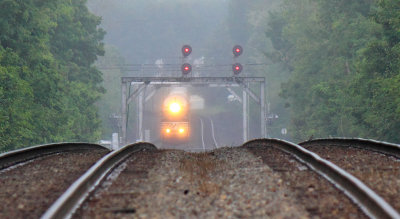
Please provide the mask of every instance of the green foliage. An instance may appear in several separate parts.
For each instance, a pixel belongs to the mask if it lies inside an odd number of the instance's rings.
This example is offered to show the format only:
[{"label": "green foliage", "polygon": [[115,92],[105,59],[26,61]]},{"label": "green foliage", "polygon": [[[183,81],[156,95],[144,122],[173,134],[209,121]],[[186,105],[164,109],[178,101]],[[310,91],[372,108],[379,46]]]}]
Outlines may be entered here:
[{"label": "green foliage", "polygon": [[396,0],[361,0],[353,1],[337,0],[333,1],[311,0],[285,0],[282,11],[271,14],[271,20],[267,34],[273,43],[275,51],[267,56],[291,71],[290,81],[283,86],[282,95],[289,101],[292,118],[291,130],[295,139],[300,141],[312,136],[317,137],[340,136],[375,138],[390,141],[400,142],[400,138],[397,134],[400,130],[397,111],[400,105],[398,101],[399,83],[399,26],[400,6]]},{"label": "green foliage", "polygon": [[0,64],[1,82],[0,86],[1,106],[0,110],[1,120],[0,134],[1,138],[0,149],[7,150],[34,144],[61,141],[93,141],[99,138],[99,127],[100,121],[97,117],[97,110],[94,104],[99,98],[104,89],[99,85],[102,81],[101,73],[91,66],[98,56],[104,54],[101,41],[105,32],[97,28],[100,23],[100,19],[89,13],[85,5],[85,0],[70,1],[58,0],[49,0],[41,1],[29,0],[23,1],[5,0],[0,2]]},{"label": "green foliage", "polygon": [[0,80],[1,84],[0,91],[0,140],[0,148],[3,150],[11,150],[16,142],[29,143],[34,137],[32,131],[31,132],[32,126],[31,122],[32,120],[32,113],[27,110],[30,106],[32,102],[32,91],[28,83],[19,77],[20,73],[23,69],[17,65],[20,61],[20,59],[17,55],[9,49],[5,50],[0,48]]},{"label": "green foliage", "polygon": [[356,108],[352,110],[357,122],[361,127],[361,134],[364,136],[370,136],[389,141],[400,142],[400,137],[398,133],[400,129],[400,119],[398,114],[400,106],[399,98],[400,92],[399,86],[400,70],[400,6],[397,1],[389,0],[380,0],[377,5],[377,9],[373,13],[372,17],[375,22],[380,25],[380,33],[375,39],[371,39],[366,47],[361,51],[360,59],[358,63],[359,74],[355,78],[352,84],[354,96],[354,101],[358,104]]}]

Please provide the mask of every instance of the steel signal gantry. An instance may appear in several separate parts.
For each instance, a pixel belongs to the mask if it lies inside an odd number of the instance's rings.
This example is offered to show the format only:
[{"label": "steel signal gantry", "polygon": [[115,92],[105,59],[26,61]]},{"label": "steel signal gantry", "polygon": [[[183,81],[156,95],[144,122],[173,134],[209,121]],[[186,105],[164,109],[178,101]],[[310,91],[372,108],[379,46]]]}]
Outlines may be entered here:
[{"label": "steel signal gantry", "polygon": [[[260,106],[261,134],[261,138],[267,137],[266,122],[265,124],[266,113],[265,90],[266,82],[264,77],[123,77],[122,80],[122,122],[121,145],[128,143],[126,137],[127,137],[128,105],[135,100],[139,110],[137,115],[138,139],[143,141],[143,119],[144,103],[151,98],[154,92],[151,93],[144,97],[147,87],[154,87],[154,89],[158,89],[162,87],[179,86],[193,86],[216,87],[226,87],[224,88],[239,87],[243,89],[243,100],[241,101],[243,105],[243,140],[245,143],[248,139],[248,106],[249,96]],[[254,92],[253,89],[258,84],[260,89],[259,92]],[[135,87],[131,95],[128,91],[131,86]]]}]

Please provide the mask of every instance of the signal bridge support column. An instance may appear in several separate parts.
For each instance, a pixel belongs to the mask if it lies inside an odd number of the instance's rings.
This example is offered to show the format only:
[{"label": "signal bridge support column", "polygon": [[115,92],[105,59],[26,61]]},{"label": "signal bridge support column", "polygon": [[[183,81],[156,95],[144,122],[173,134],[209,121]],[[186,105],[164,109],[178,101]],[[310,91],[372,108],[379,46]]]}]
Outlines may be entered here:
[{"label": "signal bridge support column", "polygon": [[127,82],[122,81],[121,91],[122,95],[121,108],[121,132],[120,139],[121,137],[120,143],[121,145],[119,146],[126,144],[127,125],[127,86]]},{"label": "signal bridge support column", "polygon": [[[155,85],[157,89],[162,87],[181,86],[189,86],[220,87],[230,88],[235,87],[242,88],[243,92],[243,98],[242,102],[243,106],[243,138],[244,142],[248,140],[249,129],[248,122],[248,110],[249,96],[260,106],[261,124],[261,136],[262,138],[267,136],[266,123],[265,86],[266,85],[264,77],[122,77],[121,82],[122,82],[121,93],[122,98],[121,107],[121,145],[127,144],[128,110],[128,106],[133,100],[138,99],[136,102],[138,109],[137,120],[137,129],[139,140],[143,140],[143,114],[145,102],[154,95],[151,91],[148,96],[145,96],[146,87]],[[258,96],[250,87],[254,84],[259,84],[260,88]],[[135,87],[132,94],[128,93],[128,87],[130,91],[131,86]]]},{"label": "signal bridge support column", "polygon": [[261,137],[264,138],[268,137],[268,134],[266,128],[266,109],[265,96],[265,92],[266,82],[264,81],[265,82],[261,82],[260,90],[261,110]]},{"label": "signal bridge support column", "polygon": [[243,142],[247,142],[248,140],[248,95],[244,89],[243,92],[243,103],[242,101],[243,109]]}]

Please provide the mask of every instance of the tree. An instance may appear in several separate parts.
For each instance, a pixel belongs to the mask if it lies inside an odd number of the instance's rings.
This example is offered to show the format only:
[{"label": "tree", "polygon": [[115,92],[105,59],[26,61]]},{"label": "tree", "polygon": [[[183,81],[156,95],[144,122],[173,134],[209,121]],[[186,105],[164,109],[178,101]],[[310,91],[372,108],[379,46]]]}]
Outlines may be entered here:
[{"label": "tree", "polygon": [[284,2],[282,15],[271,14],[272,20],[270,24],[270,29],[278,32],[269,32],[276,51],[270,56],[285,66],[292,72],[289,82],[284,84],[282,94],[288,101],[291,109],[292,125],[290,130],[294,133],[294,139],[298,141],[307,139],[311,136],[317,137],[338,136],[356,136],[360,133],[357,128],[357,123],[350,111],[352,107],[351,100],[348,96],[349,88],[357,70],[357,62],[360,52],[377,33],[377,25],[368,18],[375,1],[362,0],[349,2],[342,0],[331,1],[313,0],[307,0],[295,1],[289,0]]},{"label": "tree", "polygon": [[100,19],[89,13],[85,5],[87,1],[81,0],[70,1],[56,0],[37,1],[33,0],[21,1],[4,0],[0,2],[0,46],[1,60],[0,64],[1,78],[0,90],[2,97],[1,107],[2,125],[0,131],[0,136],[7,136],[5,141],[0,146],[4,149],[9,149],[41,143],[60,141],[93,141],[98,138],[99,122],[94,104],[103,90],[100,85],[101,81],[101,73],[91,66],[98,55],[103,55],[101,40],[105,33],[97,27],[100,23]]},{"label": "tree", "polygon": [[358,74],[352,82],[352,86],[350,91],[353,95],[352,101],[355,106],[351,111],[360,127],[360,134],[364,136],[376,138],[383,140],[395,142],[400,142],[400,138],[398,134],[400,130],[400,119],[399,115],[400,103],[400,91],[399,87],[400,83],[400,24],[399,20],[400,16],[400,6],[396,0],[380,0],[372,16],[373,20],[380,25],[379,32],[376,38],[371,39],[366,47],[360,52],[361,54],[358,64]]}]

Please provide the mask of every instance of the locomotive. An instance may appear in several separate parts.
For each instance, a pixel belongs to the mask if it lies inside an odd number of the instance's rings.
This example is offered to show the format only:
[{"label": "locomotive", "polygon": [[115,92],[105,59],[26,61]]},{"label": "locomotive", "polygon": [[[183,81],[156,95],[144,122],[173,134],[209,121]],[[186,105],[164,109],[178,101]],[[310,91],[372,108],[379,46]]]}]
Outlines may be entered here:
[{"label": "locomotive", "polygon": [[179,144],[188,143],[190,136],[190,113],[188,97],[187,92],[187,88],[183,87],[176,87],[171,89],[171,90],[163,102],[161,120],[161,138],[163,143],[168,144]]}]

